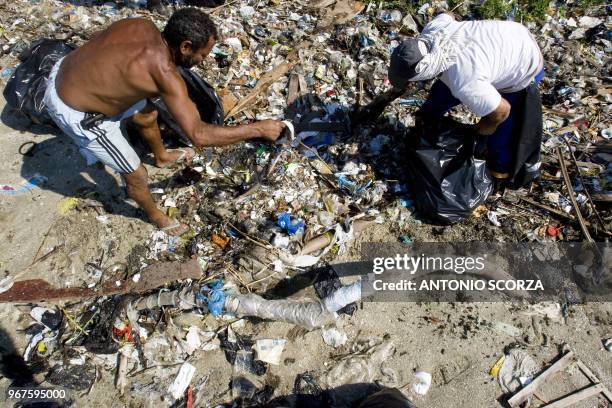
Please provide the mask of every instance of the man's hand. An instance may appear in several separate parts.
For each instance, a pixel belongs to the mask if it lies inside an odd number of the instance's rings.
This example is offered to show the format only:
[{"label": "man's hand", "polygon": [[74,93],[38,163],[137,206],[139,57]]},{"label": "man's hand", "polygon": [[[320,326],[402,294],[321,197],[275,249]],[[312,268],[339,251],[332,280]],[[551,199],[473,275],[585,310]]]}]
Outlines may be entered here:
[{"label": "man's hand", "polygon": [[486,118],[482,118],[480,122],[476,125],[476,133],[483,136],[488,136],[492,135],[496,131],[498,124],[494,124],[489,122],[484,119]]},{"label": "man's hand", "polygon": [[257,128],[260,133],[260,137],[264,139],[272,142],[277,140],[281,135],[286,125],[280,121],[267,119],[256,123]]},{"label": "man's hand", "polygon": [[493,112],[486,116],[482,118],[476,126],[476,130],[478,134],[488,136],[493,134],[496,130],[499,125],[507,119],[510,113],[511,107],[507,100],[503,98],[501,98],[500,104]]}]

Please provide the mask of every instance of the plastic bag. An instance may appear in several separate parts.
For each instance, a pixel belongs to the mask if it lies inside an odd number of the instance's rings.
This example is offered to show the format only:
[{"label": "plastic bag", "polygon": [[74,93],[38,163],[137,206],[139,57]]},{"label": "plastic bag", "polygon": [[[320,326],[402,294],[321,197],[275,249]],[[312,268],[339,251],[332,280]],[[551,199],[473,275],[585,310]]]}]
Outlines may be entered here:
[{"label": "plastic bag", "polygon": [[[211,124],[222,125],[224,121],[224,113],[222,103],[220,99],[212,86],[193,71],[182,67],[177,67],[186,84],[189,96],[196,106],[199,112],[202,121]],[[161,97],[156,97],[149,100],[156,108],[159,114],[158,118],[186,144],[191,145],[191,141],[179,125],[174,119],[168,108]]]},{"label": "plastic bag", "polygon": [[384,389],[366,398],[357,408],[416,408],[416,406],[409,400],[396,388],[384,388]]},{"label": "plastic bag", "polygon": [[311,330],[315,328],[321,327],[335,319],[334,314],[326,309],[325,305],[321,302],[291,300],[287,299],[279,300],[267,300],[255,294],[244,294],[246,295],[230,296],[226,296],[225,308],[228,313],[240,316],[255,316],[260,318],[296,324]]},{"label": "plastic bag", "polygon": [[461,124],[449,118],[442,118],[435,121],[427,121],[424,126],[417,127],[415,134],[410,134],[411,142],[408,164],[413,184],[416,208],[429,218],[446,223],[456,222],[469,216],[475,208],[484,202],[492,190],[492,182],[487,170],[485,161],[473,158],[476,144],[476,135],[470,125]]},{"label": "plastic bag", "polygon": [[3,94],[9,105],[27,116],[35,123],[42,124],[55,125],[46,111],[43,100],[46,89],[48,76],[57,61],[77,47],[62,40],[42,39],[35,42],[32,46],[21,53],[19,57],[20,63],[6,85]]}]

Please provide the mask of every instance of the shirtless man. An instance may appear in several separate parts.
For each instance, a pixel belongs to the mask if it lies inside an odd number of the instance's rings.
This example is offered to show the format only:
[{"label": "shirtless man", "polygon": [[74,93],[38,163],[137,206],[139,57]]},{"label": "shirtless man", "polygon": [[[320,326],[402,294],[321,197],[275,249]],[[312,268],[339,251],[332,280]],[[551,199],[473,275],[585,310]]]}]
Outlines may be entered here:
[{"label": "shirtless man", "polygon": [[[187,231],[188,227],[163,213],[155,204],[149,190],[147,172],[136,153],[126,140],[120,121],[129,118],[152,150],[157,166],[161,167],[194,157],[190,149],[170,151],[164,148],[157,123],[157,112],[146,103],[146,98],[161,96],[175,119],[196,147],[223,146],[254,138],[263,138],[272,142],[279,137],[284,127],[281,121],[267,120],[243,126],[227,127],[203,123],[196,107],[189,97],[185,84],[176,66],[189,67],[197,65],[209,54],[218,36],[216,27],[207,14],[193,8],[185,8],[173,13],[162,34],[151,21],[144,19],[127,19],[116,22],[78,49],[72,52],[55,65],[49,79],[44,101],[53,120],[79,147],[89,164],[100,161],[123,175],[129,196],[137,202],[153,223],[171,235],[179,235]],[[90,121],[97,114],[104,114],[102,120]]]}]

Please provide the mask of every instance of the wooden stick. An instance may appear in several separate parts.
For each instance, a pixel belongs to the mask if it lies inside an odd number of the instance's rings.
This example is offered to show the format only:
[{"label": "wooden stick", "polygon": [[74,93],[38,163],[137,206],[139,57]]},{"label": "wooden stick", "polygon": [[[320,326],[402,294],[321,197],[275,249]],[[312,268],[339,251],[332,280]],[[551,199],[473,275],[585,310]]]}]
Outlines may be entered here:
[{"label": "wooden stick", "polygon": [[577,220],[579,223],[583,233],[585,237],[588,242],[594,242],[594,241],[589,232],[584,219],[582,215],[574,194],[571,181],[565,163],[561,149],[557,146],[557,155],[564,181],[566,186],[568,190],[568,194],[573,207],[576,213]]},{"label": "wooden stick", "polygon": [[530,383],[519,391],[511,398],[507,401],[511,408],[517,408],[541,387],[546,381],[550,377],[554,374],[564,369],[576,360],[573,352],[569,351],[562,357],[539,375]]},{"label": "wooden stick", "polygon": [[573,152],[570,144],[568,140],[564,138],[566,144],[570,153],[570,157],[571,157],[577,169],[577,176],[580,182],[583,187],[585,194],[600,225],[604,231],[608,231],[607,230],[606,226],[597,209],[587,188],[581,175],[579,165]]},{"label": "wooden stick", "polygon": [[45,233],[42,241],[32,261],[29,266],[30,267],[34,265],[37,261],[38,256],[43,246],[44,245],[49,234],[54,225],[55,225],[56,221],[54,220],[49,227],[49,228],[46,233]]},{"label": "wooden stick", "polygon": [[357,81],[358,85],[358,90],[356,103],[357,107],[360,107],[361,106],[363,102],[364,84],[364,79],[359,76]]},{"label": "wooden stick", "polygon": [[127,371],[127,366],[128,360],[127,356],[120,352],[118,354],[119,362],[116,377],[115,386],[119,391],[120,395],[124,395],[125,387],[127,384],[127,377],[126,379]]},{"label": "wooden stick", "polygon": [[[592,372],[581,360],[577,360],[577,364],[579,368],[583,373],[592,383],[597,384],[602,382],[592,373]],[[608,401],[612,403],[612,393],[605,387],[604,386],[601,392],[608,400]]]},{"label": "wooden stick", "polygon": [[560,210],[550,206],[540,203],[529,198],[512,194],[507,194],[509,195],[534,206],[549,212],[562,218],[568,219],[574,221],[575,221],[575,217]]},{"label": "wooden stick", "polygon": [[592,385],[581,390],[566,396],[553,402],[545,405],[541,408],[566,408],[578,402],[598,394],[602,392],[603,387],[599,384],[595,384],[597,385]]},{"label": "wooden stick", "polygon": [[286,75],[295,64],[295,62],[286,62],[280,64],[264,74],[260,77],[254,89],[246,96],[239,101],[230,112],[226,115],[226,119],[233,117],[255,104],[259,96],[271,85],[282,77]]}]

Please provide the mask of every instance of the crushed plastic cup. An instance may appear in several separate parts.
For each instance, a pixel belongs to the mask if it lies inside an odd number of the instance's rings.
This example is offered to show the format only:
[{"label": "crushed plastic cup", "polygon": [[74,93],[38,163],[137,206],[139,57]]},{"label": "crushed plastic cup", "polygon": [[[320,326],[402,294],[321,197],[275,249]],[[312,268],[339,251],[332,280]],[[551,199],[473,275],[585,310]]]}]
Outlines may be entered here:
[{"label": "crushed plastic cup", "polygon": [[422,395],[426,395],[432,383],[432,376],[430,373],[423,371],[417,371],[415,374],[415,381],[412,386],[412,390],[417,394]]}]

